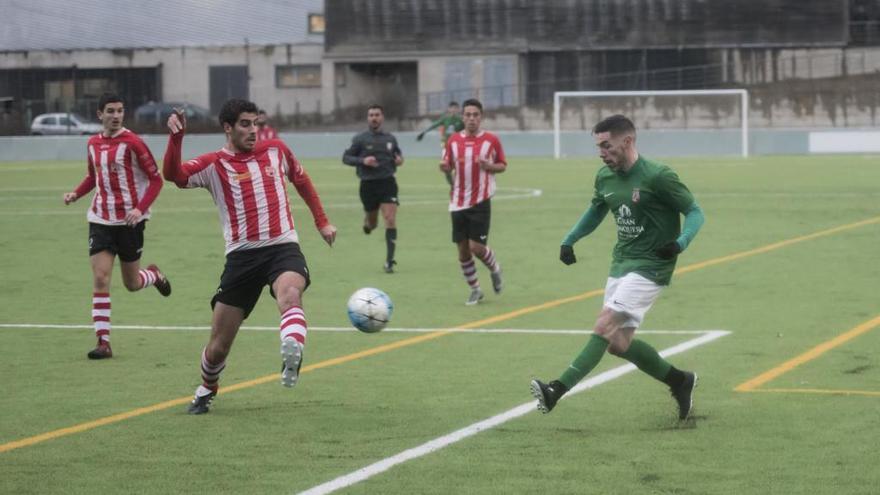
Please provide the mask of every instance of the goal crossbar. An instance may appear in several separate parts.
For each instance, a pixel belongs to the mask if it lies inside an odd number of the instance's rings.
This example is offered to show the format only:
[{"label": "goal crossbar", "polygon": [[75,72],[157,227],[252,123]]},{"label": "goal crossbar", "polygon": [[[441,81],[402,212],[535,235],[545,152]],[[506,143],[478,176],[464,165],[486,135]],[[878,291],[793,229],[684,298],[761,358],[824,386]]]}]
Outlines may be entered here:
[{"label": "goal crossbar", "polygon": [[561,158],[561,100],[566,97],[608,97],[631,96],[700,96],[723,95],[739,95],[741,102],[741,153],[743,157],[748,157],[748,110],[749,104],[748,91],[744,89],[704,89],[700,90],[616,91],[562,91],[554,92],[554,108],[553,112],[554,124],[554,157],[557,159]]}]

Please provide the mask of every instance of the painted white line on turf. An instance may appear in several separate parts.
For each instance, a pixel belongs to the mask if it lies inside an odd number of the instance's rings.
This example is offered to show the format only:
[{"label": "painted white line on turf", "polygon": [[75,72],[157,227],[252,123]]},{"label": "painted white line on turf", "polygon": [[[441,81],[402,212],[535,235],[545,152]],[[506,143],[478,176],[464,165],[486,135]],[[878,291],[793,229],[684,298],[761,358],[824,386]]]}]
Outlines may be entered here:
[{"label": "painted white line on turf", "polygon": [[[352,485],[388,470],[397,465],[439,450],[447,446],[536,410],[536,401],[531,401],[499,414],[397,454],[302,492],[298,495],[325,495]],[[627,364],[609,370],[584,381],[573,388],[563,399],[612,380],[637,369],[633,364]],[[729,334],[731,332],[720,330],[712,330],[701,336],[660,351],[661,356],[668,357],[710,342]]]},{"label": "painted white line on turf", "polygon": [[[471,329],[450,328],[449,330],[459,333],[496,334],[561,334],[582,335],[591,334],[593,330],[579,329]],[[210,326],[174,326],[152,325],[113,325],[112,330],[165,330],[188,331],[210,331]],[[23,328],[68,330],[93,329],[93,325],[81,324],[7,324],[0,324],[0,329],[14,329]],[[638,334],[668,334],[701,335],[715,330],[639,330]],[[437,328],[387,328],[382,332],[401,333],[428,333],[437,331]],[[309,331],[344,332],[355,332],[355,328],[347,327],[309,327]],[[278,331],[278,327],[270,326],[242,326],[240,330],[253,331]]]},{"label": "painted white line on turf", "polygon": [[[493,197],[493,201],[516,200],[534,198],[542,196],[542,190],[530,188],[499,188]],[[24,211],[18,209],[14,211],[0,211],[0,216],[19,216],[28,215],[32,216],[77,215],[83,215],[83,209],[65,209],[60,209],[40,210],[31,209]],[[208,213],[217,212],[216,207],[202,206],[188,208],[153,208],[151,212],[164,214],[197,213]],[[448,204],[448,199],[444,198],[432,199],[409,199],[403,197],[404,204],[408,206],[417,205],[443,205]],[[325,209],[335,208],[342,209],[360,209],[364,206],[358,202],[325,202],[323,205]],[[18,198],[0,198],[0,202],[7,200],[21,202]],[[24,200],[34,201],[39,200],[45,201],[45,199],[35,198],[25,198]]]}]

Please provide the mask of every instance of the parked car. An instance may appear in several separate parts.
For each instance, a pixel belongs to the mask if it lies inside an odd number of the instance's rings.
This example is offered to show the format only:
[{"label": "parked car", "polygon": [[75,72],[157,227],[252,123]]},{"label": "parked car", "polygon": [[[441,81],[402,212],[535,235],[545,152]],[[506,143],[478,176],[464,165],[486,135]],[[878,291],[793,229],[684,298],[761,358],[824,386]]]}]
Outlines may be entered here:
[{"label": "parked car", "polygon": [[176,108],[184,108],[188,123],[205,123],[213,120],[213,116],[209,110],[199,106],[182,102],[150,102],[138,107],[134,113],[134,120],[139,123],[146,124],[153,124],[164,126],[168,118]]},{"label": "parked car", "polygon": [[90,122],[85,118],[79,115],[71,113],[50,113],[38,115],[31,124],[31,134],[36,135],[82,135],[95,134],[101,132],[103,128],[101,124]]}]

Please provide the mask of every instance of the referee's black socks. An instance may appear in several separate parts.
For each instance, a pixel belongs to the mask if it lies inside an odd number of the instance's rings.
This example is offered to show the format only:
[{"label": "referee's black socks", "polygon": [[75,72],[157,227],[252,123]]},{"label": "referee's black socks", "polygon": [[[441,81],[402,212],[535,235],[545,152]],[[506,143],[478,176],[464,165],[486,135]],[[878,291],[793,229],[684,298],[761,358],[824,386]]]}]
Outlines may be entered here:
[{"label": "referee's black socks", "polygon": [[385,236],[387,252],[386,261],[390,264],[394,259],[395,251],[397,235],[397,228],[390,228],[385,230]]}]

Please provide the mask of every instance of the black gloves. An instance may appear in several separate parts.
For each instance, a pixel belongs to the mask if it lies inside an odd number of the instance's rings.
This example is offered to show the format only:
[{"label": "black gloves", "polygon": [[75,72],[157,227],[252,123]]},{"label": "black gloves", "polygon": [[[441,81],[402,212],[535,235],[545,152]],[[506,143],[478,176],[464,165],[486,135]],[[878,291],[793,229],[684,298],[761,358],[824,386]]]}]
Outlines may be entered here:
[{"label": "black gloves", "polygon": [[570,265],[576,263],[577,260],[573,250],[573,247],[569,245],[561,245],[560,250],[560,254],[559,259],[566,265]]},{"label": "black gloves", "polygon": [[655,250],[655,254],[663,259],[671,259],[677,256],[681,252],[681,248],[676,241],[671,241],[656,249]]},{"label": "black gloves", "polygon": [[417,141],[421,141],[424,137],[424,133],[421,133],[417,135],[416,139]]}]

